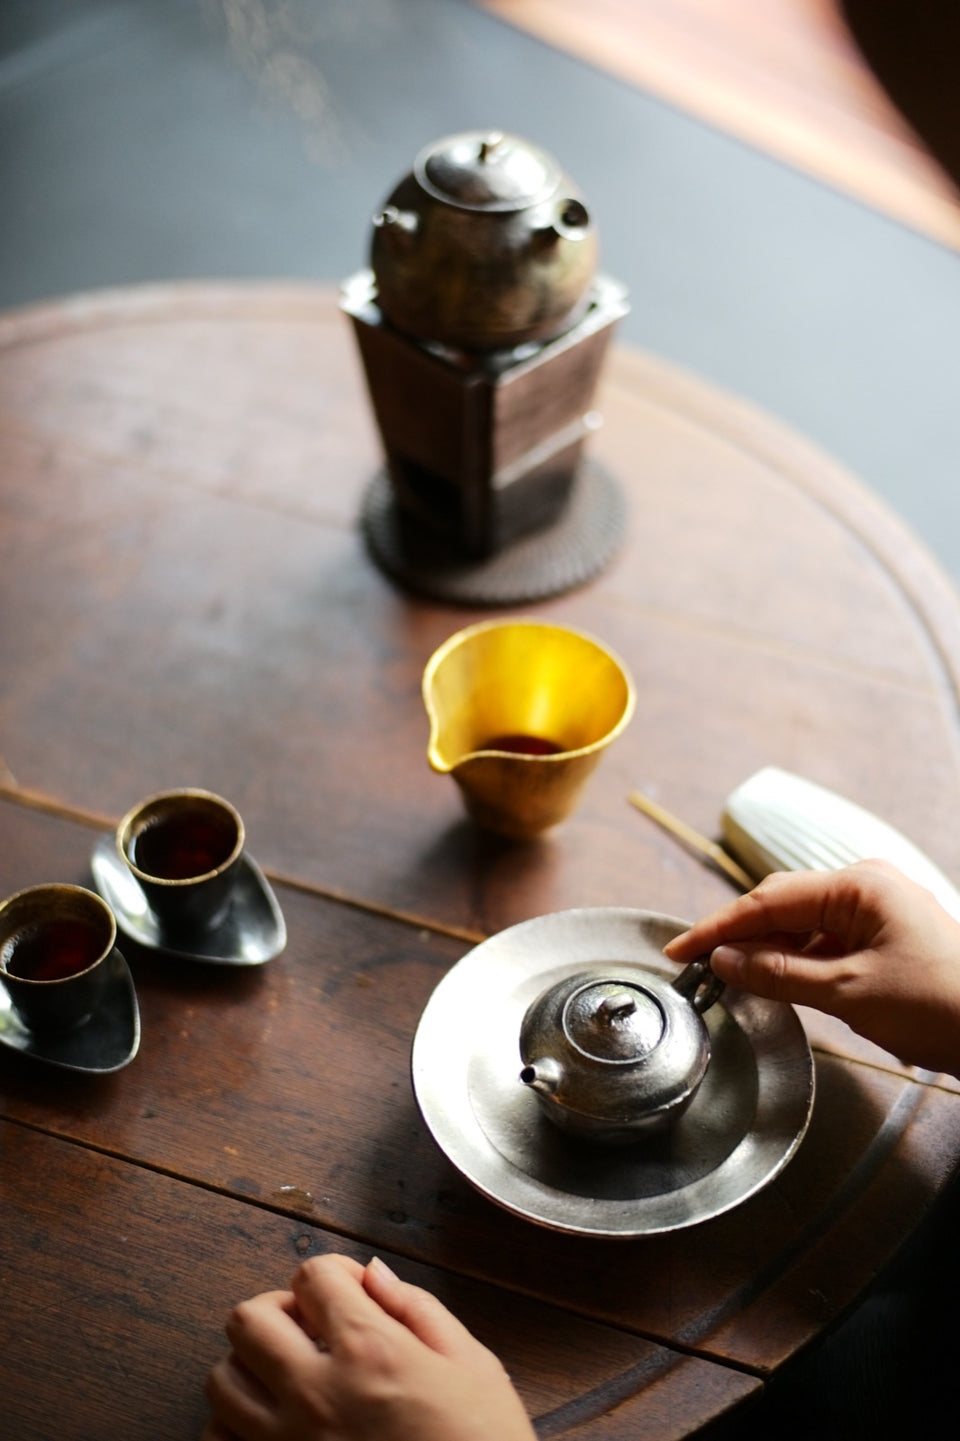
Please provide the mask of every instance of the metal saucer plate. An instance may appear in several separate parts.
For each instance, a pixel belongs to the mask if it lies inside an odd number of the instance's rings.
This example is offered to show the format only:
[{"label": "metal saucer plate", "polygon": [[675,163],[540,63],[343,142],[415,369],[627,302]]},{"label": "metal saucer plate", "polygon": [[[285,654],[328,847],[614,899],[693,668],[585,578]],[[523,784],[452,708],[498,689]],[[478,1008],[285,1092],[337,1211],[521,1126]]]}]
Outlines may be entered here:
[{"label": "metal saucer plate", "polygon": [[186,942],[181,934],[169,934],[153,912],[141,888],[118,854],[113,831],[99,837],[90,860],[95,888],[113,911],[120,931],[140,945],[178,958],[232,966],[260,965],[276,957],[285,947],[287,938],[284,918],[274,895],[263,874],[249,855],[242,856],[227,914],[218,926]]},{"label": "metal saucer plate", "polygon": [[679,973],[662,956],[662,945],[687,927],[673,918],[631,908],[584,908],[545,915],[506,929],[474,948],[439,983],[421,1015],[412,1049],[412,1087],[425,1124],[448,1159],[477,1190],[512,1213],[554,1230],[598,1237],[625,1238],[661,1233],[700,1223],[733,1208],[769,1183],[793,1156],[806,1130],[814,1103],[813,1058],[800,1020],[791,1007],[727,990],[705,1017],[711,1036],[712,1061],[693,1103],[667,1134],[628,1148],[603,1148],[561,1134],[542,1113],[535,1097],[520,1081],[519,1032],[526,1008],[543,990],[574,972],[592,968],[629,974],[633,966],[670,977]]},{"label": "metal saucer plate", "polygon": [[24,1026],[13,1009],[6,989],[0,983],[0,1044],[56,1066],[70,1070],[97,1074],[117,1071],[133,1060],[139,1048],[140,1036],[139,1010],[132,976],[122,955],[115,948],[105,963],[110,969],[99,1007],[83,1024],[68,1032],[56,1034],[37,1033]]}]

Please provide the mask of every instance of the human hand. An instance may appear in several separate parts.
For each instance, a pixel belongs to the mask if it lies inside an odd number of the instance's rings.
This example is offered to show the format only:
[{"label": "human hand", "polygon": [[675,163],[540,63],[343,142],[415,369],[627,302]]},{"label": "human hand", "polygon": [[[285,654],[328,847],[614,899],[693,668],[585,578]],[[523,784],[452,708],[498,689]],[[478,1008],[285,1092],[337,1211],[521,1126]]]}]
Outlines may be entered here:
[{"label": "human hand", "polygon": [[207,1394],[215,1417],[204,1430],[202,1441],[491,1441],[535,1441],[532,1426],[500,1362],[432,1294],[403,1282],[376,1257],[365,1267],[342,1255],[328,1255],[309,1259],[294,1274],[291,1291],[269,1292],[237,1305],[225,1325],[232,1350],[210,1373]]},{"label": "human hand", "polygon": [[682,964],[709,953],[712,972],[731,986],[774,1000],[815,1007],[847,1022],[854,1030],[910,1064],[960,1076],[960,927],[928,892],[883,860],[867,860],[837,871],[776,873],[765,878],[755,889],[703,919],[664,948],[669,958]]}]

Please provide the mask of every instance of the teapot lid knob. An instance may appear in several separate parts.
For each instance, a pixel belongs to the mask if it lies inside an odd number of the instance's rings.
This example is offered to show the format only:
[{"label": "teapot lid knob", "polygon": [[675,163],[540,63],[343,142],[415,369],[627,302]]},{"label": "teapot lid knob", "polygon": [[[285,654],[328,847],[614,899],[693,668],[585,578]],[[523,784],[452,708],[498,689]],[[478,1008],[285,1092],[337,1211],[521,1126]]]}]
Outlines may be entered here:
[{"label": "teapot lid knob", "polygon": [[606,995],[597,1008],[597,1019],[611,1021],[631,1015],[636,1009],[637,1005],[635,997],[627,990]]},{"label": "teapot lid knob", "polygon": [[491,131],[479,141],[478,159],[482,163],[488,161],[504,143],[505,135],[499,131]]}]

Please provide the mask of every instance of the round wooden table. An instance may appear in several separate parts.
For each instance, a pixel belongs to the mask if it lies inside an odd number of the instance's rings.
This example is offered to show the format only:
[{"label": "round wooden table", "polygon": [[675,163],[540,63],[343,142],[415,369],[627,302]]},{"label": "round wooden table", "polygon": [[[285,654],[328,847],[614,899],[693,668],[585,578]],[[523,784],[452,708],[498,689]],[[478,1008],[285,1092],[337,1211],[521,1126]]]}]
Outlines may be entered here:
[{"label": "round wooden table", "polygon": [[72,298],[0,317],[0,776],[0,894],[45,880],[87,881],[93,843],[140,797],[169,786],[199,784],[229,796],[245,816],[250,852],[270,876],[288,922],[287,950],[263,968],[202,967],[123,942],[139,998],[143,1041],[132,1065],[109,1076],[72,1075],[0,1047],[4,1413],[18,1441],[108,1435],[181,1441],[203,1425],[202,1376],[222,1349],[222,1314],[240,1296],[285,1283],[299,1258],[319,1250],[385,1254],[400,1273],[431,1288],[502,1355],[544,1437],[628,1438],[687,1436],[749,1396],[852,1303],[926,1213],[960,1156],[960,1086],[911,1071],[826,1018],[803,1014],[816,1061],[817,1094],[811,1126],[796,1156],[772,1184],[725,1216],[670,1234],[611,1243],[539,1229],[476,1195],[428,1138],[407,1078],[411,1042],[422,1008],[444,972],[479,939],[532,915],[578,906],[636,906],[691,919],[729,896],[728,884],[626,803],[639,787],[710,835],[727,793],[761,766],[775,763],[839,790],[904,830],[952,876],[960,876],[957,599],[922,548],[859,483],[782,427],[649,356],[613,348],[598,397],[605,424],[589,444],[627,494],[630,527],[621,553],[594,583],[531,609],[599,636],[625,657],[638,687],[636,718],[594,774],[575,817],[539,844],[511,847],[470,827],[451,781],[429,772],[419,676],[434,647],[482,613],[422,602],[397,590],[368,558],[356,520],[380,456],[348,324],[331,292],[306,286],[180,285]]}]

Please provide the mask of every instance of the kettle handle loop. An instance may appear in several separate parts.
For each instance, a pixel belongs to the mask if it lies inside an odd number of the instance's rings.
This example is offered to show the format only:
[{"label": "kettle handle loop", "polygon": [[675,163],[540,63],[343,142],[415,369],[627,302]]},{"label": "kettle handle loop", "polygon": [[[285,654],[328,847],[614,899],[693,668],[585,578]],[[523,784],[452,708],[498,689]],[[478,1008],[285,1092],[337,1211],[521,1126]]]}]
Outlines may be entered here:
[{"label": "kettle handle loop", "polygon": [[710,969],[709,957],[704,956],[691,961],[671,983],[673,988],[691,1004],[696,1012],[702,1015],[718,1000],[724,989],[724,982],[714,975]]}]

